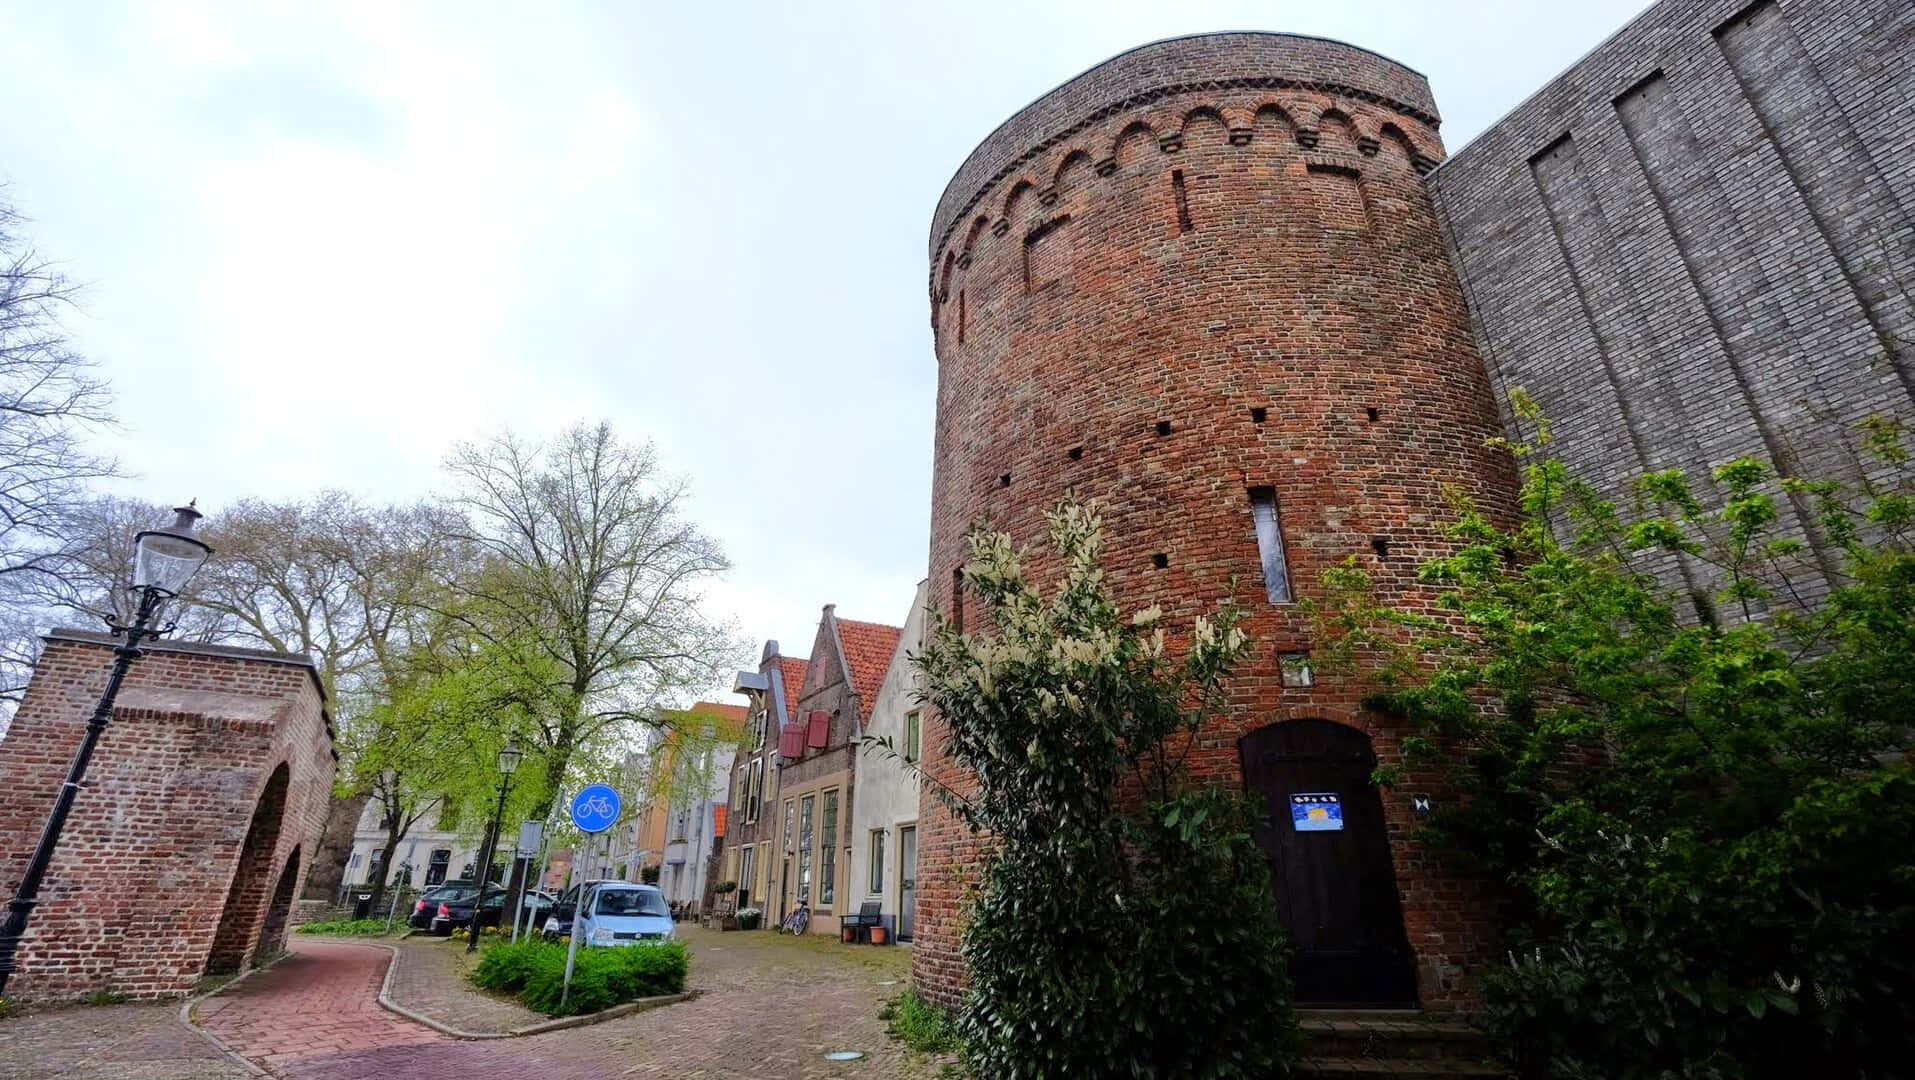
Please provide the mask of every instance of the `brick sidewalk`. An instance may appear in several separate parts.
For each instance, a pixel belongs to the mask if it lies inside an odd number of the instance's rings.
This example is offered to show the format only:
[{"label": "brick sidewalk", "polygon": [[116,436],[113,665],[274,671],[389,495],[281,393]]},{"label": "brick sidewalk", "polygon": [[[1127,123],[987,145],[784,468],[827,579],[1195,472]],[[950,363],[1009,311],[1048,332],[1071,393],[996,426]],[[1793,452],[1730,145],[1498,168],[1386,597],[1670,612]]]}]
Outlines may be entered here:
[{"label": "brick sidewalk", "polygon": [[470,973],[477,966],[478,954],[467,955],[464,942],[426,936],[417,936],[389,943],[400,951],[390,983],[389,995],[395,1003],[458,1030],[473,1033],[501,1033],[519,1030],[551,1019],[513,1001],[488,995],[469,982]]},{"label": "brick sidewalk", "polygon": [[216,1047],[178,1022],[178,1001],[97,1007],[65,1007],[0,1021],[0,1080],[251,1080],[253,1074],[221,1053]]},{"label": "brick sidewalk", "polygon": [[304,939],[293,942],[291,955],[271,968],[255,974],[229,992],[202,1001],[193,1013],[198,1023],[239,1054],[269,1070],[280,1073],[303,1061],[366,1048],[384,1048],[443,1041],[446,1037],[380,1008],[375,999],[391,955],[383,948]]},{"label": "brick sidewalk", "polygon": [[[761,931],[726,933],[688,928],[681,931],[692,951],[693,1000],[588,1026],[531,1037],[478,1041],[452,1040],[379,1008],[375,998],[390,953],[380,948],[310,939],[295,939],[293,957],[198,1005],[200,1023],[284,1080],[366,1080],[375,1076],[418,1080],[605,1080],[622,1077],[704,1080],[820,1080],[902,1078],[929,1080],[938,1068],[892,1042],[875,1016],[883,1000],[899,992],[908,980],[909,949],[844,946],[824,938],[792,939]],[[0,1023],[0,1063],[15,1070],[0,1077],[123,1080],[237,1080],[244,1072],[174,1020],[175,1004],[72,1009]],[[825,1051],[858,1049],[868,1056],[854,1063],[826,1062]]]}]

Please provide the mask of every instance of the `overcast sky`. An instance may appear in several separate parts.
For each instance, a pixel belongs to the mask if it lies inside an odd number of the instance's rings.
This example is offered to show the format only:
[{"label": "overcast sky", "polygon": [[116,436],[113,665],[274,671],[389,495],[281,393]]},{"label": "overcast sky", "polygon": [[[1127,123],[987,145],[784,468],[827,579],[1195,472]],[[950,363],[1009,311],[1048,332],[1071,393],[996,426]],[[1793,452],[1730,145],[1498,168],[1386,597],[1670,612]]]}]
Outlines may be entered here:
[{"label": "overcast sky", "polygon": [[977,142],[1019,107],[1094,63],[1148,40],[1207,30],[1282,30],[1333,37],[1385,53],[1431,78],[1452,151],[1628,20],[1641,0],[1535,4],[1126,2],[473,4],[164,4],[9,0],[0,17],[0,173],[39,246],[91,286],[74,336],[114,382],[125,430],[110,443],[138,476],[119,489],[161,502],[197,497],[210,513],[245,494],[289,499],[334,486],[377,500],[408,500],[438,489],[446,448],[507,426],[531,435],[606,417],[628,436],[653,438],[670,468],[692,478],[694,516],[725,545],[736,567],[709,600],[754,639],[808,652],[821,605],[835,601],[842,616],[901,624],[926,560],[935,375],[925,292],[928,220],[946,180]]}]

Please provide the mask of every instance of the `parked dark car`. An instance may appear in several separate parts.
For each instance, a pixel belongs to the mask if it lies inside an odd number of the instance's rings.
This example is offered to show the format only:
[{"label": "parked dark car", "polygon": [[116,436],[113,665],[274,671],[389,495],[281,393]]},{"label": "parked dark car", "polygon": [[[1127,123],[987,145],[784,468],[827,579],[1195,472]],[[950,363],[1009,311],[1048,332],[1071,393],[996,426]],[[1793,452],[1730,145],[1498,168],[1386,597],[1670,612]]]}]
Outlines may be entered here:
[{"label": "parked dark car", "polygon": [[[477,892],[468,884],[455,895],[441,899],[429,924],[432,932],[440,936],[449,936],[454,929],[471,925],[474,901],[479,899]],[[488,885],[480,902],[480,928],[495,927],[501,925],[507,892],[499,885]],[[532,910],[533,926],[539,926],[554,898],[542,892],[528,891],[523,902]]]},{"label": "parked dark car", "polygon": [[[434,919],[438,916],[441,905],[457,899],[469,900],[477,891],[472,881],[452,881],[430,888],[416,903],[407,921],[409,926],[417,930],[432,929]],[[470,909],[468,905],[466,911],[469,919]]]}]

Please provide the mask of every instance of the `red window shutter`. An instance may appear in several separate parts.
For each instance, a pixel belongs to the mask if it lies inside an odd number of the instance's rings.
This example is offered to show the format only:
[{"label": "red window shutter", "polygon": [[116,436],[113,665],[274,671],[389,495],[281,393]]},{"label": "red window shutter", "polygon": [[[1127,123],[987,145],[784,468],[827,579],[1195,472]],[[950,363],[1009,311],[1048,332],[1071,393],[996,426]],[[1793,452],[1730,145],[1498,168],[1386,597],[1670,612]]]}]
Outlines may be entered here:
[{"label": "red window shutter", "polygon": [[828,744],[830,715],[823,711],[813,711],[808,714],[808,737],[807,744],[813,748],[823,748]]},{"label": "red window shutter", "polygon": [[780,756],[788,758],[799,758],[803,755],[804,728],[796,724],[786,725],[781,731],[780,738]]},{"label": "red window shutter", "polygon": [[728,806],[723,804],[714,805],[714,837],[725,837],[728,818]]}]

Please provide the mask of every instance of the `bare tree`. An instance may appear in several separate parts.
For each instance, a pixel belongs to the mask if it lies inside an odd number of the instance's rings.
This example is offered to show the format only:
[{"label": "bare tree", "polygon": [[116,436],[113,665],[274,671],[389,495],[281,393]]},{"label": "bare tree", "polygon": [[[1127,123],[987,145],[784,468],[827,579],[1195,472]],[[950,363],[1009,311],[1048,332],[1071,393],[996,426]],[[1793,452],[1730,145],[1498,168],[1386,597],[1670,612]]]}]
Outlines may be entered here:
[{"label": "bare tree", "polygon": [[558,791],[577,753],[598,739],[670,723],[662,706],[709,685],[738,658],[739,644],[731,627],[706,615],[699,587],[729,567],[717,543],[683,518],[684,481],[662,475],[650,445],[625,443],[604,423],[573,426],[548,444],[526,442],[506,432],[482,445],[457,446],[447,465],[461,487],[452,504],[469,525],[463,536],[485,559],[481,574],[446,585],[467,602],[455,613],[500,654],[519,657],[519,684],[535,684],[543,700],[526,705],[544,768],[545,798]]},{"label": "bare tree", "polygon": [[86,570],[75,557],[84,537],[83,515],[92,481],[117,474],[113,461],[88,451],[85,436],[112,423],[110,393],[89,362],[71,347],[60,317],[73,306],[77,288],[56,265],[42,257],[21,232],[23,221],[0,189],[0,605],[7,609],[0,659],[0,701],[17,701],[36,653],[40,619],[30,614],[51,596],[73,595]]}]

